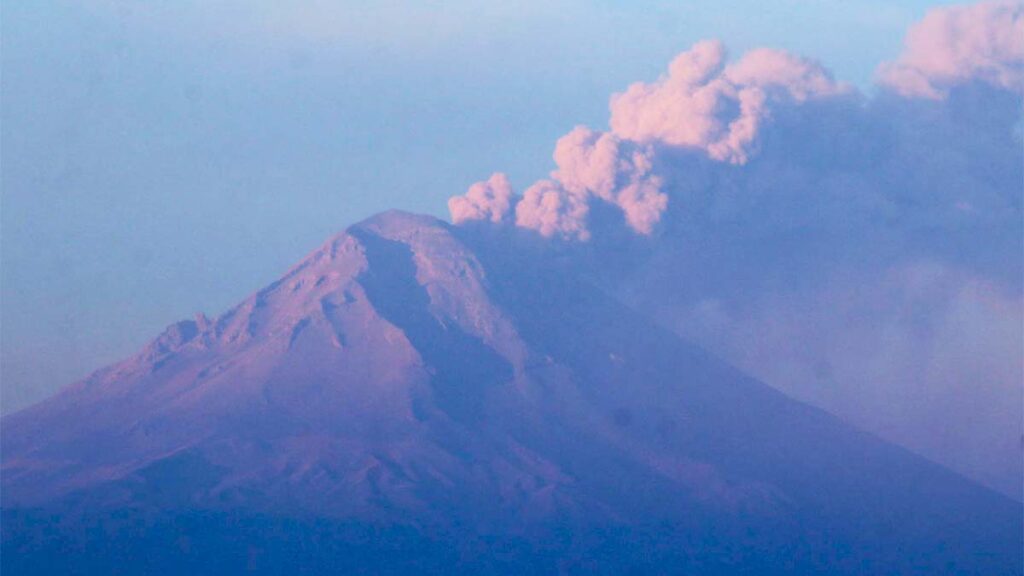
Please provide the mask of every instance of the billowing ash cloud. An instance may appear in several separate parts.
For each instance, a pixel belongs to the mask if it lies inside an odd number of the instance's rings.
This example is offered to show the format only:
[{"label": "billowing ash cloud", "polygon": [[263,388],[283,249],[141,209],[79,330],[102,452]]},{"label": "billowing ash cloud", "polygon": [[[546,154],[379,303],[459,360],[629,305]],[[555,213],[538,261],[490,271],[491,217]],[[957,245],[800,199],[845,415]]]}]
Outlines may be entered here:
[{"label": "billowing ash cloud", "polygon": [[1024,5],[1018,2],[1003,1],[933,11],[909,31],[904,52],[897,61],[883,65],[879,71],[880,82],[906,97],[943,98],[952,87],[973,81],[982,81],[996,87],[1021,93],[1024,89]]},{"label": "billowing ash cloud", "polygon": [[465,195],[450,198],[448,205],[453,222],[457,224],[471,220],[486,220],[497,223],[505,222],[511,209],[514,196],[510,184],[506,175],[502,173],[495,173],[486,181],[477,183],[471,186]]},{"label": "billowing ash cloud", "polygon": [[745,163],[755,148],[756,140],[773,109],[786,105],[847,94],[852,90],[847,86],[834,82],[828,72],[818,64],[778,50],[762,49],[752,51],[733,64],[725,66],[725,49],[718,41],[704,41],[678,56],[670,65],[667,75],[652,84],[637,83],[612,98],[610,124],[613,132],[621,137],[642,142],[653,142],[702,150],[712,159],[739,164]]},{"label": "billowing ash cloud", "polygon": [[720,42],[701,42],[677,57],[659,80],[634,84],[611,98],[608,132],[578,126],[556,143],[553,173],[516,196],[498,175],[449,203],[456,223],[476,220],[529,229],[584,257],[592,277],[606,277],[608,288],[678,331],[775,386],[1020,498],[1024,361],[1022,209],[1024,174],[1021,121],[1024,69],[1024,2],[998,2],[934,10],[909,31],[904,53],[879,68],[877,90],[868,96],[835,79],[818,63],[778,50],[756,49],[730,62]]},{"label": "billowing ash cloud", "polygon": [[[816,100],[852,96],[851,87],[835,82],[821,65],[778,50],[754,50],[732,65],[725,65],[725,49],[717,40],[699,43],[673,60],[667,75],[652,84],[636,83],[611,99],[611,132],[603,133],[579,126],[558,141],[554,155],[557,168],[550,177],[529,187],[516,207],[516,225],[538,231],[542,236],[582,240],[590,239],[588,220],[590,202],[601,201],[619,207],[628,226],[640,234],[650,235],[668,205],[668,195],[662,191],[663,180],[651,170],[656,157],[655,144],[703,153],[713,160],[743,165],[756,149],[758,136],[775,109]],[[496,208],[504,207],[505,195],[495,207],[494,195],[485,195],[497,175],[487,182],[474,184],[466,194],[449,201],[454,222],[474,219],[500,221]]]},{"label": "billowing ash cloud", "polygon": [[[516,207],[516,224],[540,232],[543,236],[582,240],[590,239],[588,221],[590,202],[602,201],[620,208],[627,225],[640,234],[650,234],[668,205],[669,196],[662,191],[663,179],[651,171],[656,157],[655,145],[703,153],[713,160],[743,165],[756,149],[764,124],[770,120],[775,109],[816,100],[845,97],[848,102],[853,94],[851,87],[834,81],[829,73],[818,64],[781,51],[765,49],[752,51],[731,65],[725,65],[725,49],[718,41],[705,41],[674,59],[666,76],[651,84],[637,83],[611,99],[611,132],[603,133],[579,126],[558,141],[554,155],[557,168],[550,177],[529,187]],[[455,222],[477,219],[501,221],[506,194],[499,199],[486,193],[497,175],[487,182],[474,184],[467,193],[448,202]]]},{"label": "billowing ash cloud", "polygon": [[651,235],[667,210],[679,212],[677,220],[742,219],[751,212],[778,224],[806,225],[808,221],[846,226],[848,220],[892,218],[953,221],[988,217],[1020,206],[1016,181],[1008,191],[988,176],[987,154],[1006,156],[1012,131],[1019,108],[1024,57],[1024,10],[1021,3],[999,2],[935,10],[909,32],[906,51],[897,61],[880,66],[880,95],[870,99],[836,79],[818,63],[778,50],[757,49],[728,64],[724,47],[717,41],[700,42],[673,60],[666,75],[651,83],[637,83],[612,97],[609,133],[578,127],[558,141],[554,156],[557,168],[547,179],[530,186],[519,200],[504,188],[492,193],[493,181],[478,184],[450,202],[453,219],[504,221],[506,201],[514,203],[515,223],[545,236],[587,241],[596,232],[589,221],[593,202],[607,203],[621,210],[626,224],[639,234]]},{"label": "billowing ash cloud", "polygon": [[642,234],[649,234],[667,205],[667,196],[660,191],[661,180],[651,174],[651,150],[620,139],[612,134],[595,132],[585,127],[578,127],[558,141],[554,155],[557,167],[550,180],[543,180],[526,189],[523,199],[516,208],[516,223],[520,226],[536,230],[546,237],[555,235],[583,240],[589,239],[588,220],[590,202],[596,200],[607,202],[620,208],[629,227]]}]

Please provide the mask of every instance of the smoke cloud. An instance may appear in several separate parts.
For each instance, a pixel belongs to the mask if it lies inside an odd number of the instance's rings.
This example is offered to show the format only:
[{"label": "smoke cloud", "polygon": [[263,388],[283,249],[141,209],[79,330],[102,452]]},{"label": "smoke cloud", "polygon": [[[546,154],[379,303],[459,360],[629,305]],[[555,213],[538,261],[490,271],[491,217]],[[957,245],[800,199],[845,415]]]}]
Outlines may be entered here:
[{"label": "smoke cloud", "polygon": [[471,220],[486,220],[497,223],[505,222],[509,216],[513,200],[513,194],[511,186],[506,175],[502,173],[495,173],[486,181],[477,183],[471,186],[465,195],[451,198],[448,203],[449,209],[453,222],[457,224]]},{"label": "smoke cloud", "polygon": [[719,41],[704,41],[678,56],[670,65],[666,76],[651,84],[637,83],[612,98],[610,124],[613,132],[621,137],[642,142],[658,142],[667,145],[703,150],[711,159],[744,165],[755,150],[755,144],[764,124],[777,107],[848,94],[852,90],[847,86],[835,83],[827,71],[818,64],[778,50],[762,49],[750,52],[734,64],[725,66],[725,49]]},{"label": "smoke cloud", "polygon": [[[676,220],[746,219],[753,211],[761,220],[800,226],[824,220],[842,228],[851,219],[899,219],[919,222],[1001,218],[1020,207],[1019,182],[1012,179],[1020,134],[1011,129],[1018,123],[1024,59],[1024,3],[997,2],[934,10],[909,32],[906,51],[895,61],[880,66],[879,95],[869,98],[837,80],[820,64],[779,50],[755,49],[730,65],[720,41],[702,41],[674,59],[664,77],[650,83],[639,82],[611,98],[609,133],[578,127],[558,141],[553,155],[557,168],[548,179],[529,188],[515,208],[517,225],[551,236],[584,241],[593,236],[588,220],[594,201],[619,207],[630,229],[649,236],[673,204],[684,204]],[[487,181],[449,202],[456,223],[474,219],[502,221],[508,191],[485,198]]]},{"label": "smoke cloud", "polygon": [[[879,67],[877,87],[869,96],[834,78],[821,64],[780,50],[756,49],[730,62],[720,41],[702,41],[675,58],[662,78],[633,84],[611,98],[608,131],[577,127],[555,144],[553,172],[516,196],[499,174],[449,202],[456,224],[476,220],[533,231],[580,258],[578,264],[629,303],[769,383],[1021,499],[1024,350],[1024,252],[1021,106],[1024,87],[1024,3],[999,1],[934,10],[908,32],[903,53]],[[634,235],[626,251],[623,233]],[[620,218],[596,217],[611,211]]]},{"label": "smoke cloud", "polygon": [[952,87],[975,81],[980,81],[999,88],[1021,93],[1024,89],[1024,6],[1018,2],[1003,1],[933,11],[908,32],[904,53],[894,62],[881,65],[879,73],[881,83],[906,97],[944,98]]}]

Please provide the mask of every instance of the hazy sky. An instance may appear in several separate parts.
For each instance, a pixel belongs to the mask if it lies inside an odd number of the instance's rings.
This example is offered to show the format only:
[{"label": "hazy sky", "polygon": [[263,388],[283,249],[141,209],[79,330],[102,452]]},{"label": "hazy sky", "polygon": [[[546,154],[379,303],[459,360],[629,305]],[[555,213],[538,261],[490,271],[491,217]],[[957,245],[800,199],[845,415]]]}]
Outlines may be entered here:
[{"label": "hazy sky", "polygon": [[779,47],[821,60],[837,77],[868,89],[876,64],[897,56],[905,29],[937,2],[825,0],[690,2],[504,2],[477,6],[464,2],[375,3],[310,1],[290,2],[9,2],[2,4],[2,411],[8,412],[135,350],[169,323],[202,311],[214,316],[271,280],[332,233],[379,210],[396,207],[446,216],[446,199],[500,168],[519,187],[550,171],[553,142],[576,124],[606,125],[608,96],[635,81],[655,79],[674,55],[701,38],[719,38],[737,55],[755,46]]}]

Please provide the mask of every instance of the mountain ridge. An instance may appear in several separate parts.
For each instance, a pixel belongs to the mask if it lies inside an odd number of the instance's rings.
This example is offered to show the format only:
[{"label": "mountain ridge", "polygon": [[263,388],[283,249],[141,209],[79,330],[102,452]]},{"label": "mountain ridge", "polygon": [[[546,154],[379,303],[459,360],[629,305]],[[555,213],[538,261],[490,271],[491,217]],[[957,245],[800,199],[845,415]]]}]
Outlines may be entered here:
[{"label": "mountain ridge", "polygon": [[[276,281],[215,319],[198,318],[174,324],[134,357],[95,373],[51,399],[2,419],[4,512],[53,508],[61,514],[116,510],[269,514],[454,531],[541,540],[536,534],[567,526],[584,533],[641,526],[661,546],[716,535],[706,552],[687,547],[691,561],[735,547],[759,554],[783,545],[798,548],[809,570],[824,560],[854,574],[860,561],[884,566],[916,562],[960,573],[1021,569],[1014,538],[1021,506],[755,381],[634,313],[585,281],[557,269],[518,260],[501,244],[482,245],[469,233],[430,217],[391,212],[370,218],[329,239]],[[20,535],[5,527],[5,541]]]}]

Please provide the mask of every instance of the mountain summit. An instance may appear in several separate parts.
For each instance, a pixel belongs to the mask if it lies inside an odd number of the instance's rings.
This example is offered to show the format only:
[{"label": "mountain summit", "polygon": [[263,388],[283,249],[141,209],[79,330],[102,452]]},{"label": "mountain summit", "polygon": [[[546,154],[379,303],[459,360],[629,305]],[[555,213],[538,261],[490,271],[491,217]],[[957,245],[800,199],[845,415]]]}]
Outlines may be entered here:
[{"label": "mountain summit", "polygon": [[512,251],[429,217],[389,211],[332,238],[281,278],[218,318],[179,321],[138,353],[2,421],[3,567],[18,573],[174,572],[433,571],[488,572],[825,573],[1021,574],[1020,505],[772,390],[671,334],[559,267],[515,257]]}]

